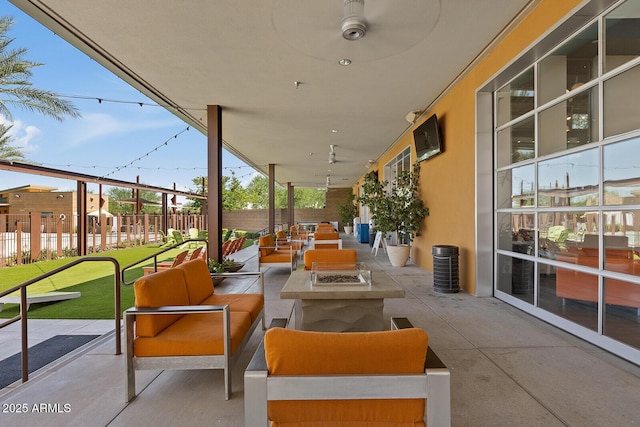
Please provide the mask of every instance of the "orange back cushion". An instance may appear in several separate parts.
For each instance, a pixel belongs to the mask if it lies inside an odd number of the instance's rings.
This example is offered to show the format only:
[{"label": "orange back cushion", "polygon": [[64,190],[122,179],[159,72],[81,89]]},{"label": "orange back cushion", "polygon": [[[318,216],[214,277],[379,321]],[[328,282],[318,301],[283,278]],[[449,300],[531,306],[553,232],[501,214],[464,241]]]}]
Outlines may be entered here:
[{"label": "orange back cushion", "polygon": [[326,263],[344,263],[355,264],[357,261],[357,251],[353,249],[309,249],[304,254],[304,260],[305,270],[311,270],[313,262]]},{"label": "orange back cushion", "polygon": [[[402,374],[423,373],[428,341],[426,333],[421,329],[414,328],[396,331],[341,333],[312,332],[278,328],[272,328],[265,333],[265,355],[270,375],[341,374],[380,374],[389,373]],[[317,401],[273,401],[268,403],[269,418],[276,426],[280,423],[309,423],[315,425],[331,425],[341,421],[350,420],[355,425],[367,425],[377,423],[388,425],[424,425],[424,399],[379,399],[375,400]]]},{"label": "orange back cushion", "polygon": [[[141,277],[134,282],[134,307],[156,307],[172,305],[189,305],[189,299],[184,278],[183,272],[176,268],[172,268]],[[141,315],[136,317],[136,332],[137,336],[154,336],[183,316],[179,315]]]},{"label": "orange back cushion", "polygon": [[314,235],[314,240],[338,240],[339,238],[339,233],[335,232],[316,232]]},{"label": "orange back cushion", "polygon": [[200,304],[203,300],[212,295],[214,291],[212,279],[206,262],[201,259],[196,259],[182,264],[175,268],[183,272],[186,285],[187,293],[189,297],[189,304],[194,305]]},{"label": "orange back cushion", "polygon": [[275,243],[273,235],[269,234],[267,235],[259,237],[260,256],[264,256],[268,255],[273,252],[274,252],[275,248]]}]

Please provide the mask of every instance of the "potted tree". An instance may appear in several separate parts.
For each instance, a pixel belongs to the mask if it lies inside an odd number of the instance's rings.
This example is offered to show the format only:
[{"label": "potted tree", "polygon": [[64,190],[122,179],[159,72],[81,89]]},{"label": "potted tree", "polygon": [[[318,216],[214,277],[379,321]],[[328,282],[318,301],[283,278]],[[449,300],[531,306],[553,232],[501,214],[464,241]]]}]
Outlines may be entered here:
[{"label": "potted tree", "polygon": [[370,173],[366,175],[363,185],[363,196],[357,198],[358,202],[369,207],[376,232],[382,232],[385,237],[390,233],[396,233],[398,245],[387,245],[387,252],[393,266],[404,266],[409,258],[412,239],[418,235],[423,220],[430,212],[419,197],[419,181],[420,167],[419,163],[414,163],[412,171],[406,170],[400,173],[387,191],[388,181],[379,181],[376,174]]},{"label": "potted tree", "polygon": [[352,234],[353,230],[353,220],[357,214],[356,207],[354,203],[355,199],[355,195],[351,192],[347,197],[345,201],[337,206],[337,211],[340,221],[343,225],[345,234]]}]

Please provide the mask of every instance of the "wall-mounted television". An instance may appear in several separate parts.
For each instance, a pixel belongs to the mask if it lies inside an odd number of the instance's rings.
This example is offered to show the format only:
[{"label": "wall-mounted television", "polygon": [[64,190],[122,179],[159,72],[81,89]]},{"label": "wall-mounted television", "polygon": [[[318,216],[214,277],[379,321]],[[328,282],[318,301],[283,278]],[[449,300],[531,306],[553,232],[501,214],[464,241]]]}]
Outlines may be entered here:
[{"label": "wall-mounted television", "polygon": [[414,130],[414,141],[418,162],[428,159],[443,152],[443,145],[436,114],[434,114]]}]

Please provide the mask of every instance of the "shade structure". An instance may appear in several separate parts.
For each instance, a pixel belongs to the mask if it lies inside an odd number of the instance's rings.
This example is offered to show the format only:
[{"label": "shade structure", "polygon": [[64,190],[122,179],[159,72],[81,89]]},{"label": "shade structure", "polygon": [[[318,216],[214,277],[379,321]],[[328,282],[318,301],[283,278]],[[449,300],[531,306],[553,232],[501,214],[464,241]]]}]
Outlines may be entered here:
[{"label": "shade structure", "polygon": [[102,215],[106,216],[107,217],[113,217],[113,215],[111,213],[104,209],[100,209],[100,210],[93,211],[88,213],[88,216],[91,216],[98,217]]}]

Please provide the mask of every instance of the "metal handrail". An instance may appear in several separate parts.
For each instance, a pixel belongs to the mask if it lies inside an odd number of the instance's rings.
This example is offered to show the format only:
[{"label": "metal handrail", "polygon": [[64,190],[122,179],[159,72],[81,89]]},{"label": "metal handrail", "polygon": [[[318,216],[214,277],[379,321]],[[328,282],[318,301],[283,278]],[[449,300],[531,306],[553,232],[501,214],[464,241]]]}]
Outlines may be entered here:
[{"label": "metal handrail", "polygon": [[28,330],[27,323],[28,319],[27,310],[27,287],[30,285],[50,277],[77,265],[86,262],[103,262],[108,261],[113,263],[115,268],[114,281],[114,307],[116,355],[121,355],[121,335],[120,330],[121,326],[120,319],[121,307],[120,286],[121,284],[119,263],[115,258],[103,256],[93,256],[80,258],[13,287],[4,291],[0,292],[0,298],[20,290],[20,314],[12,318],[6,320],[0,324],[0,329],[21,320],[21,341],[22,345],[21,352],[22,378],[23,383],[28,381]]},{"label": "metal handrail", "polygon": [[125,272],[130,269],[148,260],[153,259],[154,270],[157,271],[157,266],[158,264],[157,257],[162,254],[191,242],[207,242],[207,239],[201,239],[186,239],[182,242],[176,243],[171,246],[167,247],[160,251],[146,257],[126,266],[122,268],[121,273],[121,283],[126,286],[132,285],[135,281],[135,279],[129,282],[125,278]]}]

